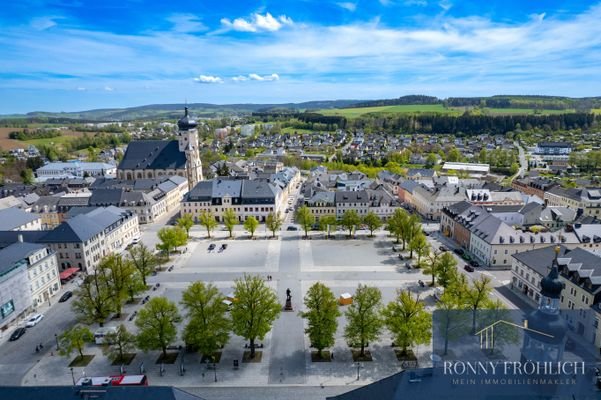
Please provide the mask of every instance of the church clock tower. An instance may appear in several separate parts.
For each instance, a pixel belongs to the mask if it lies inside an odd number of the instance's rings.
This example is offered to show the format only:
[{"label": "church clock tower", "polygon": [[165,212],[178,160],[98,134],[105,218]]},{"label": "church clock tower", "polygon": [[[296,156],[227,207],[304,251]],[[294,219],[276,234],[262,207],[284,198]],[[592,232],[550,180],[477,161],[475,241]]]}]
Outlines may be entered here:
[{"label": "church clock tower", "polygon": [[197,122],[189,116],[188,109],[186,106],[185,111],[185,115],[178,122],[178,132],[179,152],[185,152],[186,160],[186,172],[189,190],[195,187],[198,182],[203,180],[202,171],[202,166],[199,153],[199,144],[197,126]]},{"label": "church clock tower", "polygon": [[527,321],[527,326],[529,329],[525,331],[523,345],[521,351],[522,361],[547,362],[556,362],[562,360],[566,341],[568,328],[565,320],[560,314],[559,303],[564,284],[559,277],[559,271],[557,258],[560,251],[559,246],[555,250],[555,256],[551,266],[549,274],[541,280],[541,295],[538,309],[529,315]]}]

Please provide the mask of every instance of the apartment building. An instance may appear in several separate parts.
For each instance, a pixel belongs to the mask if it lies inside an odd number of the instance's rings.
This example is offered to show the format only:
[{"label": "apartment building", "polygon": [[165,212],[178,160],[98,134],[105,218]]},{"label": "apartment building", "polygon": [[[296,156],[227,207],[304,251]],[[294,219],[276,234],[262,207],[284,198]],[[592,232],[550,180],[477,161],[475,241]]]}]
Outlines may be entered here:
[{"label": "apartment building", "polygon": [[137,215],[131,211],[110,206],[105,208],[97,208],[90,212],[73,217],[62,223],[56,228],[40,238],[38,242],[48,245],[51,250],[55,252],[60,269],[76,268],[87,273],[93,273],[100,260],[109,254],[122,252],[135,239],[139,238],[140,234]]},{"label": "apartment building", "polygon": [[209,211],[213,214],[218,222],[222,222],[226,210],[230,209],[234,211],[240,223],[253,215],[259,222],[264,222],[269,213],[282,213],[286,206],[286,198],[280,189],[267,181],[240,179],[225,179],[221,178],[199,182],[192,190],[187,193],[182,202],[182,212],[192,214],[197,221],[203,211]]},{"label": "apartment building", "polygon": [[556,186],[545,192],[544,199],[546,205],[551,206],[565,207],[577,210],[581,210],[582,214],[586,216],[593,216],[601,219],[601,188],[563,188],[559,186]]},{"label": "apartment building", "polygon": [[511,288],[533,304],[537,304],[540,298],[541,280],[547,273],[557,254],[556,262],[558,266],[559,276],[565,286],[560,299],[560,309],[569,311],[564,313],[568,326],[573,333],[581,337],[587,342],[601,349],[601,307],[601,257],[581,248],[570,249],[564,246],[550,246],[513,255]]},{"label": "apartment building", "polygon": [[321,217],[330,215],[334,216],[336,215],[336,211],[335,192],[325,191],[315,193],[310,199],[305,202],[305,205],[310,208],[317,222]]},{"label": "apartment building", "polygon": [[42,219],[37,215],[13,207],[13,208],[0,209],[0,231],[20,231],[41,230],[42,226]]}]

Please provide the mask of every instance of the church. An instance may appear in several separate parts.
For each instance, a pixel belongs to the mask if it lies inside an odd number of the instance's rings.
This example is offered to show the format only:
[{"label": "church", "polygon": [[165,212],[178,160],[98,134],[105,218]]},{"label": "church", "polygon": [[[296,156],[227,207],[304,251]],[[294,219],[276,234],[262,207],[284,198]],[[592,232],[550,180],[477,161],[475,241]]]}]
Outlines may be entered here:
[{"label": "church", "polygon": [[189,188],[193,188],[197,183],[203,179],[202,172],[202,166],[199,153],[199,143],[197,127],[197,122],[189,116],[188,109],[186,106],[185,114],[178,122],[178,139],[169,141],[161,140],[143,140],[133,141],[129,144],[122,160],[117,168],[117,178],[123,180],[146,179],[154,179],[177,175],[187,179]]}]

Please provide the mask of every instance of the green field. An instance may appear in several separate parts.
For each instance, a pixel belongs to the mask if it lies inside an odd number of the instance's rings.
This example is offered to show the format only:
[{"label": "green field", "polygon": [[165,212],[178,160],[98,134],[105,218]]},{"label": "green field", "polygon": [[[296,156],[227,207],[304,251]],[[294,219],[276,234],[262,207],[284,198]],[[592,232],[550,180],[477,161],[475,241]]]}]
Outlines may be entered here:
[{"label": "green field", "polygon": [[301,129],[290,127],[286,127],[281,129],[281,133],[286,134],[284,133],[292,134],[296,132],[298,134],[309,134],[315,131],[313,130],[305,129]]},{"label": "green field", "polygon": [[461,113],[454,109],[445,108],[442,104],[436,104],[434,105],[396,105],[390,106],[368,107],[337,109],[323,109],[318,111],[320,114],[330,116],[343,116],[350,119],[359,117],[363,115],[371,113],[384,114],[407,113],[413,114],[418,113],[438,113],[454,115],[458,115]]},{"label": "green field", "polygon": [[61,145],[70,141],[71,141],[77,137],[74,136],[57,136],[59,137],[49,138],[33,139],[25,141],[23,142],[28,144],[32,144],[36,146],[43,145]]},{"label": "green field", "polygon": [[558,110],[549,109],[537,110],[530,109],[516,108],[484,108],[483,111],[484,114],[497,115],[532,115],[536,114],[541,115],[561,114],[572,113],[576,111],[574,109]]}]

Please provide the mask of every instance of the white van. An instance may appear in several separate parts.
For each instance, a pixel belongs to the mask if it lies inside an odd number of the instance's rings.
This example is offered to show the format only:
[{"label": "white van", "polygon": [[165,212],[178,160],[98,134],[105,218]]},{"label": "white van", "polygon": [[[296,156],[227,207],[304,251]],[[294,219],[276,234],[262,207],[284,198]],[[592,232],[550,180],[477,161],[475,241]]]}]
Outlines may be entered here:
[{"label": "white van", "polygon": [[97,329],[94,333],[94,335],[95,343],[100,345],[103,344],[107,343],[106,340],[106,335],[117,332],[117,327],[115,326],[111,326],[113,327],[102,327]]}]

